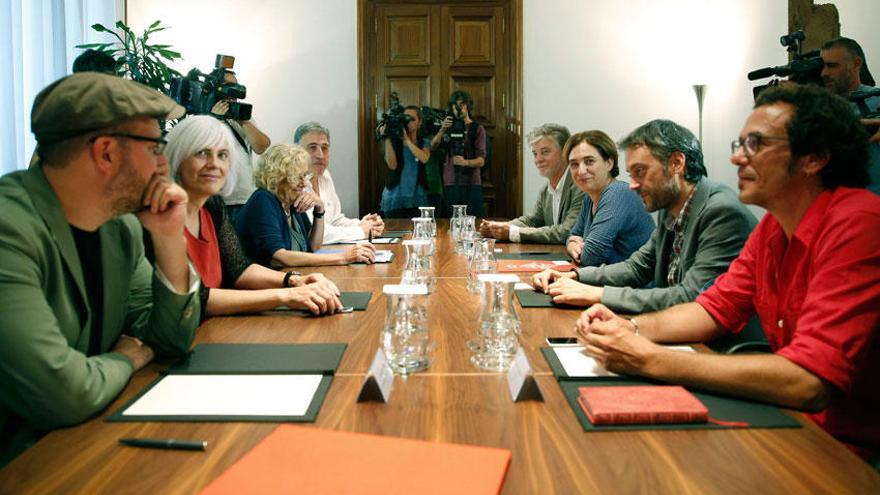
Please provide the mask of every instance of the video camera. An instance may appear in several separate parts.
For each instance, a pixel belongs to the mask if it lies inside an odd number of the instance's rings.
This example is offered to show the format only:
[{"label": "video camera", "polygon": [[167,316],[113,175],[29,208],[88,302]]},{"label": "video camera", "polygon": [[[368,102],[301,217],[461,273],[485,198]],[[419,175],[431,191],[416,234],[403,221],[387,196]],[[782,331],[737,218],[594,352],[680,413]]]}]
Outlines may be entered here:
[{"label": "video camera", "polygon": [[[821,73],[824,63],[817,50],[802,54],[801,50],[802,44],[806,37],[805,33],[800,30],[780,37],[780,44],[785,47],[791,55],[792,60],[784,66],[768,67],[749,72],[747,76],[749,81],[771,77],[788,77],[789,81],[801,84],[814,84],[821,85]],[[752,96],[757,97],[759,93],[769,86],[773,86],[779,83],[779,79],[773,79],[768,84],[754,87]]]},{"label": "video camera", "polygon": [[464,142],[466,131],[466,125],[459,108],[454,104],[450,104],[446,110],[439,109],[427,106],[423,106],[421,110],[423,117],[423,128],[431,135],[435,135],[440,129],[444,120],[448,117],[452,117],[452,124],[443,137],[443,143],[449,147],[449,152],[453,155],[464,155]]},{"label": "video camera", "polygon": [[[443,137],[443,143],[449,147],[449,152],[455,155],[464,155],[464,142],[466,131],[466,125],[459,109],[456,105],[450,104],[446,110],[439,109],[428,106],[421,106],[422,122],[422,128],[427,135],[435,135],[440,131],[443,121],[448,117],[452,117],[452,124]],[[378,142],[387,137],[394,139],[402,139],[407,125],[412,118],[404,112],[404,108],[399,101],[399,95],[393,91],[390,96],[390,106],[388,112],[383,113],[376,129],[376,137]],[[380,130],[384,125],[384,133]]]},{"label": "video camera", "polygon": [[[387,137],[398,139],[402,139],[407,125],[412,118],[404,112],[404,107],[400,104],[397,92],[392,92],[390,96],[390,107],[388,111],[382,114],[382,117],[377,126],[376,131],[376,137],[378,142]],[[380,130],[384,124],[384,133]]]},{"label": "video camera", "polygon": [[[176,77],[171,80],[169,96],[186,108],[187,114],[210,114],[213,107],[218,101],[233,99],[244,99],[246,95],[246,89],[243,85],[226,81],[226,74],[235,74],[232,70],[236,58],[232,56],[217,54],[214,68],[209,74],[205,74],[194,67],[185,77]],[[221,117],[242,121],[250,120],[252,113],[252,104],[235,101],[228,101],[229,107],[226,113]]]}]

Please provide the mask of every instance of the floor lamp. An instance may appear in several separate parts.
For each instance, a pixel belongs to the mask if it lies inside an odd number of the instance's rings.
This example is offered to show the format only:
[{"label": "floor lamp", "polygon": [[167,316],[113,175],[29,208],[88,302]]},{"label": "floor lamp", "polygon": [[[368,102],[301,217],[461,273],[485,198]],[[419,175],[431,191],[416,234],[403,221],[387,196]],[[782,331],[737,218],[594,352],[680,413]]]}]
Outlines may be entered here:
[{"label": "floor lamp", "polygon": [[706,92],[707,84],[694,84],[693,87],[697,99],[699,120],[699,138],[701,150],[703,146],[703,105]]}]

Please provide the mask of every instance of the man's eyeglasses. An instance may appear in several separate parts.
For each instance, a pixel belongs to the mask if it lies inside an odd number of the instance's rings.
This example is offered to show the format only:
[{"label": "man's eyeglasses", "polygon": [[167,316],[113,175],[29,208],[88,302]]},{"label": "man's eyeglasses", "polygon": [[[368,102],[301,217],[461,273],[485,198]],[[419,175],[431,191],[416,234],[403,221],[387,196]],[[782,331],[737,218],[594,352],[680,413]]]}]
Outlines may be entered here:
[{"label": "man's eyeglasses", "polygon": [[92,137],[89,142],[91,143],[100,137],[116,137],[155,143],[151,150],[154,155],[158,156],[162,154],[165,148],[168,143],[166,139],[164,139],[165,134],[164,133],[159,137],[153,137],[137,135],[125,133],[108,133]]},{"label": "man's eyeglasses", "polygon": [[787,141],[788,137],[780,137],[766,136],[756,133],[750,133],[744,138],[741,137],[736,139],[731,142],[731,153],[736,154],[741,147],[747,156],[753,156],[768,141],[774,140]]}]

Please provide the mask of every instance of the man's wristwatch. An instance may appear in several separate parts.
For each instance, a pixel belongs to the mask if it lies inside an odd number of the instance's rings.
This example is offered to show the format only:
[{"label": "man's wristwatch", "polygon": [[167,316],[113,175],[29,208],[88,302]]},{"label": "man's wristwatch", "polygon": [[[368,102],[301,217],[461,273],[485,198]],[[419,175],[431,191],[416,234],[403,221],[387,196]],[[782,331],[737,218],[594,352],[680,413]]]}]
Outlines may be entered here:
[{"label": "man's wristwatch", "polygon": [[285,273],[285,275],[283,279],[282,286],[287,288],[292,287],[290,283],[291,278],[294,276],[300,276],[301,274],[300,272],[294,271],[290,271]]},{"label": "man's wristwatch", "polygon": [[323,218],[326,212],[324,211],[321,212],[313,211],[313,216],[315,219],[319,218]]}]

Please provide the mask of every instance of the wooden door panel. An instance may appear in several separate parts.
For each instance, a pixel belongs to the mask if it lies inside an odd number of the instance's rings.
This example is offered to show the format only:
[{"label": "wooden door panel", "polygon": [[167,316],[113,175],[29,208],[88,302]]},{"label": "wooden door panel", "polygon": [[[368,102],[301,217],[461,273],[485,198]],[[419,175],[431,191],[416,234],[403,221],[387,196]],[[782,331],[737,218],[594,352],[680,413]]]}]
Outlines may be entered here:
[{"label": "wooden door panel", "polygon": [[494,17],[477,18],[471,17],[450,17],[450,56],[449,65],[453,67],[475,65],[481,66],[488,65],[495,66],[495,46]]},{"label": "wooden door panel", "polygon": [[[376,210],[384,184],[381,180],[387,172],[382,156],[382,144],[362,136],[372,136],[382,112],[387,110],[390,93],[397,92],[402,105],[426,105],[445,109],[450,92],[460,89],[468,92],[474,99],[473,119],[485,127],[492,144],[492,166],[482,171],[487,216],[513,217],[521,213],[521,156],[516,146],[519,140],[517,127],[511,123],[520,121],[521,107],[510,96],[519,94],[521,74],[519,70],[521,0],[359,0],[359,64],[361,105],[359,182],[361,214]],[[504,195],[496,195],[496,185],[504,184]],[[517,30],[506,28],[515,18]]]},{"label": "wooden door panel", "polygon": [[400,102],[403,106],[412,105],[422,106],[430,104],[430,96],[431,80],[429,76],[424,77],[388,77],[387,82],[388,94],[386,94],[386,102],[392,92],[397,92]]},{"label": "wooden door panel", "polygon": [[431,64],[431,52],[430,47],[431,33],[429,16],[395,16],[386,18],[386,38],[384,64],[389,65],[403,66],[412,65],[427,66]]}]

